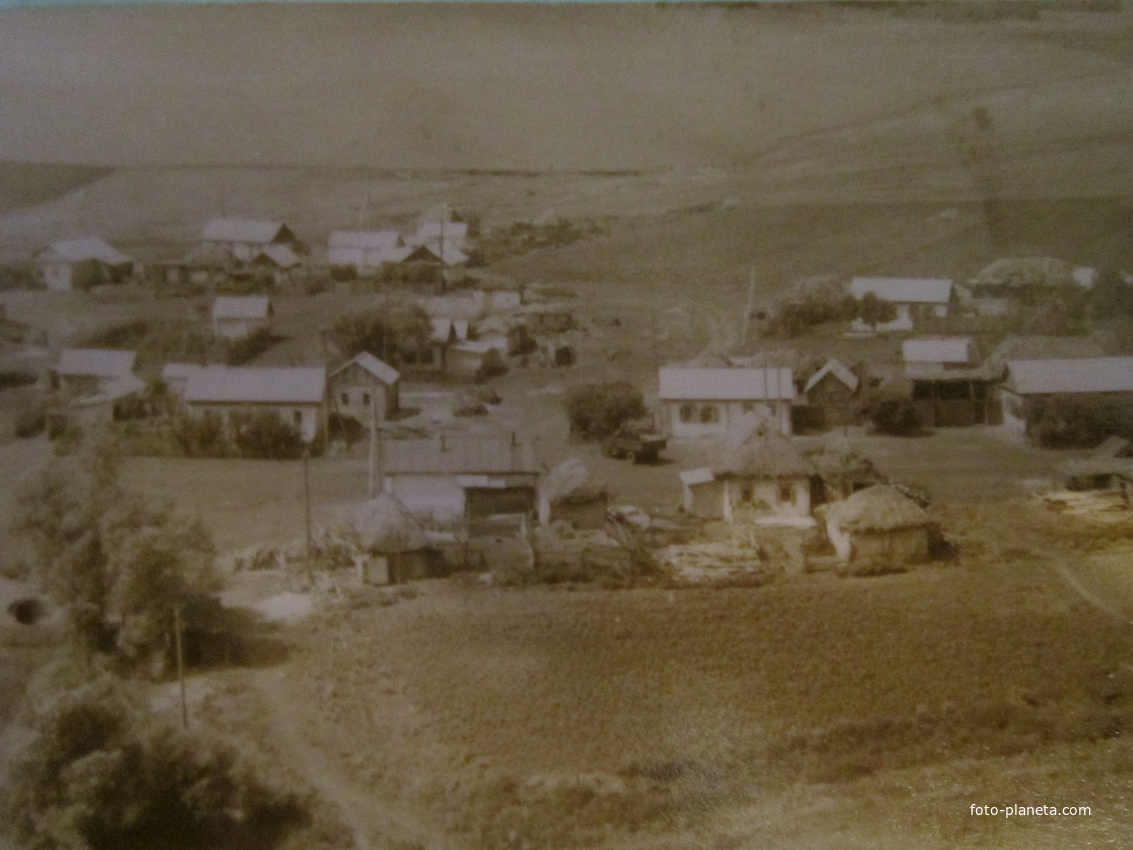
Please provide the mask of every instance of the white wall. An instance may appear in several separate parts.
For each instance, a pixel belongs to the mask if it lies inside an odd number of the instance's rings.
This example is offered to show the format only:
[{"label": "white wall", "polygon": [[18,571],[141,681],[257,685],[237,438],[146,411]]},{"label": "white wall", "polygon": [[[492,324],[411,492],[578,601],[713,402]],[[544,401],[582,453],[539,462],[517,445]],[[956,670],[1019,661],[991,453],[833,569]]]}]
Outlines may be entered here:
[{"label": "white wall", "polygon": [[455,475],[405,474],[385,475],[383,489],[395,495],[411,512],[443,520],[463,518],[465,508],[465,490],[458,485]]},{"label": "white wall", "polygon": [[[790,405],[787,401],[757,402],[742,402],[734,401],[720,402],[698,401],[688,402],[664,401],[664,422],[669,436],[677,439],[702,437],[725,437],[747,417],[753,414],[765,417],[776,423],[779,431],[788,436],[791,432]],[[713,423],[701,423],[700,412],[705,405],[714,405],[717,411],[717,421]],[[681,422],[681,407],[687,403],[695,406],[693,421]]]}]

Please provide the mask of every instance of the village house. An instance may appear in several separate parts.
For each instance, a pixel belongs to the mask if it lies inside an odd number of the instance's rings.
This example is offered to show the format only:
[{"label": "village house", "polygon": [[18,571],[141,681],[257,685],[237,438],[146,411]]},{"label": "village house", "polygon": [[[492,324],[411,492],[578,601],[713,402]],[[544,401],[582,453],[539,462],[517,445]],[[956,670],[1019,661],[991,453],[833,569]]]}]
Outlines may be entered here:
[{"label": "village house", "polygon": [[540,474],[531,443],[517,438],[514,434],[497,435],[444,435],[430,439],[393,440],[383,441],[380,454],[384,490],[398,497],[411,512],[443,521],[475,520],[502,514],[533,515],[536,508],[536,493]]},{"label": "village house", "polygon": [[368,352],[363,351],[331,372],[328,378],[332,408],[341,414],[352,417],[365,424],[373,418],[382,421],[387,420],[397,413],[399,402],[400,373],[391,366]]},{"label": "village house", "polygon": [[861,383],[859,377],[836,358],[831,358],[805,382],[802,392],[802,403],[793,408],[794,430],[822,430],[827,428],[853,425],[857,419],[857,394]]},{"label": "village house", "polygon": [[136,352],[111,349],[63,349],[59,354],[56,364],[50,371],[51,388],[59,391],[65,396],[72,397],[105,391],[112,382],[133,374],[137,357]]},{"label": "village house", "polygon": [[99,237],[85,237],[76,239],[53,242],[36,257],[45,285],[51,290],[87,290],[94,286],[124,282],[133,273],[134,263],[132,258],[118,251]]},{"label": "village house", "polygon": [[1029,424],[1037,414],[1038,409],[1044,401],[1061,397],[1087,398],[1092,397],[1119,398],[1133,403],[1133,357],[1099,357],[1094,358],[1011,360],[1007,362],[1005,378],[999,389],[1004,426],[1020,435],[1026,435]]},{"label": "village house", "polygon": [[219,296],[214,299],[211,313],[213,334],[217,337],[230,340],[242,339],[262,330],[269,329],[274,310],[271,300],[266,296]]},{"label": "village house", "polygon": [[911,383],[911,398],[924,427],[968,426],[979,424],[994,424],[998,417],[998,409],[992,402],[992,382],[994,377],[982,363],[976,341],[970,337],[920,337],[903,341],[902,349],[906,377]]},{"label": "village house", "polygon": [[362,274],[379,270],[383,265],[403,262],[412,252],[399,232],[395,230],[383,230],[379,231],[333,231],[328,238],[327,259],[329,266],[337,268],[352,267],[355,271]]},{"label": "village house", "polygon": [[[207,222],[200,238],[201,246],[206,249],[218,249],[240,263],[250,264],[259,257],[266,256],[278,263],[289,262],[299,249],[299,243],[293,232],[284,223],[230,218],[220,218]],[[288,252],[279,251],[280,246],[288,248]]]},{"label": "village house", "polygon": [[304,441],[311,442],[326,425],[326,371],[321,368],[297,367],[261,368],[210,366],[189,373],[184,392],[184,402],[192,414],[217,413],[230,425],[235,414],[275,411],[284,422],[295,425]]},{"label": "village house", "polygon": [[855,320],[854,329],[860,331],[912,331],[920,321],[930,318],[947,318],[954,298],[954,288],[952,279],[918,278],[853,277],[850,284],[850,292],[855,299],[860,299],[869,294],[896,307],[897,316],[890,321],[871,326],[860,319]]},{"label": "village house", "polygon": [[802,455],[789,438],[763,423],[751,429],[745,438],[739,439],[737,435],[719,442],[715,447],[712,465],[679,472],[683,490],[682,504],[685,511],[703,519],[720,519],[731,523],[739,511],[782,518],[804,518],[809,516],[811,505],[811,479],[815,472],[813,465]]},{"label": "village house", "polygon": [[205,367],[196,364],[176,363],[168,363],[163,366],[161,374],[161,380],[169,394],[177,398],[183,398],[189,377],[194,372]]},{"label": "village house", "polygon": [[843,500],[823,506],[818,512],[828,537],[841,561],[848,566],[850,572],[861,574],[897,569],[908,563],[926,559],[930,552],[933,524],[927,512],[912,499],[892,485],[879,484],[860,491]]},{"label": "village house", "polygon": [[662,427],[669,438],[708,437],[722,437],[738,426],[745,417],[756,415],[768,419],[784,434],[791,434],[791,408],[796,392],[791,370],[786,368],[703,368],[667,367],[659,370],[659,399],[662,410]]}]

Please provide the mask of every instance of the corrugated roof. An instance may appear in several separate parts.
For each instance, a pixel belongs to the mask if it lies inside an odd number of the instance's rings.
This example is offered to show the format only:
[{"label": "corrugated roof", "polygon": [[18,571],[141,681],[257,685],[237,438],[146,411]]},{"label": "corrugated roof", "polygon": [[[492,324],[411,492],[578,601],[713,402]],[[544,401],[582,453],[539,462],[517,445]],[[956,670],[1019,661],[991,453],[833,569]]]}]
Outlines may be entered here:
[{"label": "corrugated roof", "polygon": [[357,365],[389,386],[395,383],[400,379],[400,373],[391,366],[367,351],[363,351],[336,369],[331,373],[332,377],[342,372],[352,365]]},{"label": "corrugated roof", "polygon": [[270,297],[265,296],[217,296],[214,301],[212,311],[213,319],[226,319],[259,320],[268,318],[272,313]]},{"label": "corrugated roof", "polygon": [[893,303],[947,303],[951,300],[953,283],[951,279],[913,278],[854,277],[851,282],[850,290],[854,297],[860,299],[867,293],[871,293],[881,300]]},{"label": "corrugated roof", "polygon": [[93,259],[98,260],[112,266],[125,265],[132,262],[132,258],[120,252],[99,237],[90,236],[67,240],[62,240],[51,243],[43,254],[59,258],[67,262],[80,262]]},{"label": "corrugated roof", "polygon": [[133,372],[137,352],[108,349],[64,349],[60,353],[56,372],[62,376],[122,377]]},{"label": "corrugated roof", "polygon": [[328,248],[347,248],[373,250],[379,250],[402,246],[404,244],[401,234],[395,230],[383,230],[379,231],[337,231],[330,234],[328,241]]},{"label": "corrugated roof", "polygon": [[784,368],[753,369],[745,368],[699,368],[667,367],[659,370],[659,397],[663,400],[731,401],[788,400],[795,398],[796,393],[791,370]]},{"label": "corrugated roof", "polygon": [[976,359],[974,340],[970,337],[924,337],[905,340],[902,345],[902,353],[905,363],[948,363],[966,365],[974,363]]},{"label": "corrugated roof", "polygon": [[203,368],[188,375],[184,399],[191,403],[320,403],[325,395],[326,374],[324,369],[304,367],[254,368],[216,366]]},{"label": "corrugated roof", "polygon": [[847,367],[835,358],[830,358],[818,371],[813,374],[804,387],[804,392],[807,393],[823,379],[828,375],[834,376],[852,391],[856,391],[859,381],[858,377]]},{"label": "corrugated roof", "polygon": [[284,234],[285,228],[281,222],[251,220],[228,218],[219,218],[207,222],[202,233],[202,241],[248,243],[268,245]]},{"label": "corrugated roof", "polygon": [[522,440],[513,441],[511,435],[446,437],[433,439],[391,440],[383,442],[383,469],[388,474],[498,474],[539,472],[530,442]]},{"label": "corrugated roof", "polygon": [[1117,392],[1133,392],[1133,357],[1108,357],[1100,358],[1024,360],[1012,360],[1007,363],[1008,376],[1006,385],[1017,393],[1024,395]]}]

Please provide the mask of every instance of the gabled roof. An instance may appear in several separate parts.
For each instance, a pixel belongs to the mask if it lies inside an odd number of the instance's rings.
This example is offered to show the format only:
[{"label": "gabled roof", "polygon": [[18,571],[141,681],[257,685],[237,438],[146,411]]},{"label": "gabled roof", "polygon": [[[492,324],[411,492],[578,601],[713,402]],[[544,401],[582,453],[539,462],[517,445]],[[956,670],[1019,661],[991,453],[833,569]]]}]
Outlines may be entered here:
[{"label": "gabled roof", "polygon": [[443,246],[443,251],[439,243],[433,242],[406,249],[399,249],[409,251],[400,261],[411,262],[417,262],[433,260],[439,261],[446,265],[457,265],[469,262],[469,257],[458,248],[446,241]]},{"label": "gabled roof", "polygon": [[440,242],[443,236],[445,242],[452,240],[456,242],[462,241],[467,237],[468,227],[467,222],[445,221],[438,221],[434,220],[421,222],[416,232],[415,239],[419,244],[434,242]]},{"label": "gabled roof", "polygon": [[258,251],[252,262],[258,264],[273,265],[283,269],[293,268],[301,263],[301,259],[289,244],[279,243],[281,244],[269,244]]},{"label": "gabled roof", "polygon": [[806,382],[803,393],[808,393],[828,375],[835,377],[853,392],[857,390],[859,383],[858,377],[847,367],[835,358],[831,358]]},{"label": "gabled roof", "polygon": [[126,265],[132,263],[132,258],[118,251],[99,237],[89,236],[68,240],[62,240],[51,243],[41,254],[41,258],[58,259],[73,263],[88,260],[97,260],[112,266]]},{"label": "gabled roof", "polygon": [[283,223],[279,222],[226,218],[219,218],[207,222],[202,232],[201,240],[206,241],[248,243],[267,245],[277,241],[294,239],[293,235]]},{"label": "gabled roof", "polygon": [[895,303],[925,303],[946,304],[951,300],[953,284],[952,279],[918,278],[853,277],[850,287],[851,294],[859,299],[869,292],[880,300]]},{"label": "gabled roof", "polygon": [[495,436],[468,436],[405,440],[391,440],[383,442],[383,467],[386,474],[497,474],[538,473],[531,443],[513,439],[511,435]]},{"label": "gabled roof", "polygon": [[667,367],[659,370],[659,396],[661,400],[676,401],[733,401],[789,400],[795,398],[796,393],[791,370],[784,368],[699,368]]},{"label": "gabled roof", "polygon": [[721,354],[706,348],[684,365],[689,368],[730,368],[734,365],[728,358]]},{"label": "gabled roof", "polygon": [[1022,360],[1012,360],[1007,363],[1008,378],[1007,387],[1020,395],[1121,392],[1133,392],[1133,357],[1107,357],[1101,358]]},{"label": "gabled roof", "polygon": [[328,241],[328,248],[347,248],[373,250],[379,250],[403,246],[405,241],[397,230],[382,230],[380,231],[337,231],[330,234]]},{"label": "gabled roof", "polygon": [[693,469],[680,471],[678,475],[681,481],[684,486],[692,486],[709,483],[715,480],[715,476],[710,467],[702,467]]},{"label": "gabled roof", "polygon": [[260,320],[268,318],[273,312],[270,298],[266,296],[219,296],[214,299],[212,310],[212,318],[217,319]]},{"label": "gabled roof", "polygon": [[387,385],[392,385],[400,379],[400,373],[394,368],[367,351],[363,351],[330,373],[332,378],[353,365],[357,365]]},{"label": "gabled roof", "polygon": [[79,376],[108,378],[121,377],[132,373],[136,360],[136,352],[108,349],[63,349],[60,353],[56,371],[61,376]]},{"label": "gabled roof", "polygon": [[105,383],[97,392],[71,400],[68,406],[75,407],[86,407],[115,401],[145,390],[147,385],[143,380],[132,374],[126,374],[112,379]]},{"label": "gabled roof", "polygon": [[972,337],[924,337],[905,340],[902,345],[902,353],[905,363],[944,363],[962,365],[971,365],[978,357]]},{"label": "gabled roof", "polygon": [[204,368],[189,374],[184,397],[188,403],[283,403],[306,404],[321,403],[325,395],[326,374],[324,369],[304,367],[261,368],[215,366]]},{"label": "gabled roof", "polygon": [[431,341],[448,343],[467,340],[469,328],[469,323],[464,320],[455,320],[443,317],[435,317],[430,319],[431,329]]},{"label": "gabled roof", "polygon": [[1045,336],[1010,336],[1004,339],[987,358],[987,363],[998,370],[1004,369],[1010,360],[1075,359],[1105,357],[1106,353],[1096,342],[1087,337]]}]

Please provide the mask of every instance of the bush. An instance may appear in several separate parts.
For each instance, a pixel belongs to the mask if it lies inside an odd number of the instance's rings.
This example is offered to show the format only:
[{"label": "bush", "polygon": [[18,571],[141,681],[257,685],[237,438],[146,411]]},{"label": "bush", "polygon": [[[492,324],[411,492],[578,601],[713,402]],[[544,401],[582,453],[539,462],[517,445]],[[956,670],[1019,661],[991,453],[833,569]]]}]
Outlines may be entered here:
[{"label": "bush", "polygon": [[128,692],[120,681],[106,675],[71,692],[52,695],[32,720],[33,740],[15,763],[5,805],[18,836],[29,848],[60,848],[94,850],[129,847],[210,848],[273,848],[310,819],[309,802],[293,792],[267,783],[252,760],[213,734],[189,734],[173,727]]},{"label": "bush", "polygon": [[500,376],[507,373],[508,369],[503,357],[498,350],[493,348],[488,350],[474,376],[476,383],[482,383],[494,377]]},{"label": "bush", "polygon": [[37,436],[44,431],[46,423],[45,411],[41,408],[22,411],[16,416],[14,429],[16,436],[20,438],[29,438]]},{"label": "bush", "polygon": [[328,418],[329,440],[344,442],[349,447],[362,439],[365,433],[365,427],[356,417],[334,412]]},{"label": "bush", "polygon": [[274,342],[270,329],[265,327],[259,329],[241,339],[230,341],[226,357],[228,365],[234,366],[243,364],[255,358],[271,347]]},{"label": "bush", "polygon": [[566,404],[571,430],[587,439],[598,439],[614,433],[628,421],[642,417],[647,413],[641,392],[629,382],[611,382],[585,385],[573,389],[568,393]]},{"label": "bush", "polygon": [[183,414],[174,419],[172,427],[174,437],[184,454],[190,457],[223,457],[234,454],[227,437],[223,419],[218,413],[208,411],[199,416]]},{"label": "bush", "polygon": [[1039,399],[1031,400],[1027,406],[1028,435],[1041,446],[1056,448],[1093,447],[1111,434],[1133,440],[1133,402],[1101,396],[1087,396],[1079,398],[1057,397],[1045,400]]},{"label": "bush", "polygon": [[900,398],[888,398],[879,400],[870,406],[866,412],[875,432],[881,434],[899,436],[910,436],[919,433],[922,427],[920,416],[911,400]]},{"label": "bush", "polygon": [[261,411],[254,413],[234,416],[232,422],[234,433],[233,441],[242,457],[262,459],[295,459],[303,456],[304,442],[299,428],[285,421],[275,411]]}]

